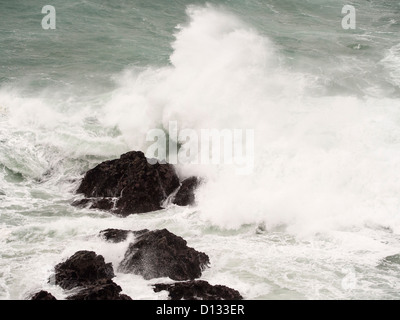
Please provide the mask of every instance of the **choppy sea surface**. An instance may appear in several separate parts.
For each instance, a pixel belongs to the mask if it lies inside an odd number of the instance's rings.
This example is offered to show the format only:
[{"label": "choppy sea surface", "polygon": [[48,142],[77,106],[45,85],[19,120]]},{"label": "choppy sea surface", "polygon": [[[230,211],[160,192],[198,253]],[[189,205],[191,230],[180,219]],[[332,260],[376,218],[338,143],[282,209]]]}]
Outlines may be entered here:
[{"label": "choppy sea surface", "polygon": [[[67,293],[47,282],[55,265],[79,250],[94,250],[117,268],[129,243],[110,244],[98,238],[99,231],[108,228],[139,230],[165,228],[187,240],[188,245],[209,255],[211,263],[201,279],[235,288],[247,299],[400,299],[400,5],[399,1],[277,0],[165,1],[51,0],[56,12],[56,29],[42,29],[42,1],[0,0],[0,300],[25,299],[38,290],[46,289],[61,300]],[[146,149],[146,132],[153,128],[168,128],[169,121],[175,121],[183,128],[246,128],[254,130],[255,161],[253,174],[238,176],[230,166],[177,166],[181,176],[200,175],[208,180],[196,193],[197,205],[193,207],[168,206],[160,211],[121,218],[106,212],[72,207],[71,202],[78,197],[75,192],[84,173],[102,161],[119,157],[123,152]],[[169,279],[144,280],[141,276],[117,273],[115,280],[132,299],[167,299],[167,292],[154,293],[151,284]],[[343,5],[352,5],[356,10],[356,29],[343,29]]]}]

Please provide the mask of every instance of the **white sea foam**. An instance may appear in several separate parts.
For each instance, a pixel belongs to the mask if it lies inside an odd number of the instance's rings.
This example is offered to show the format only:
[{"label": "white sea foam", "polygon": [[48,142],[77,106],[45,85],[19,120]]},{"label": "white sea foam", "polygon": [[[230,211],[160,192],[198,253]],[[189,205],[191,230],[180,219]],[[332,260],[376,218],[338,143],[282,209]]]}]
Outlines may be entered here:
[{"label": "white sea foam", "polygon": [[[213,284],[224,284],[237,289],[248,299],[305,298],[398,298],[398,274],[376,268],[383,257],[399,253],[400,165],[400,101],[383,97],[378,89],[371,98],[366,90],[364,97],[329,95],[328,89],[319,94],[316,76],[305,70],[293,70],[287,66],[278,46],[230,13],[212,6],[194,7],[188,9],[188,22],[177,27],[169,67],[131,68],[115,76],[119,88],[111,94],[82,101],[63,88],[58,92],[41,92],[28,96],[18,90],[7,88],[0,89],[0,186],[5,195],[1,195],[0,274],[0,299],[22,299],[41,289],[47,289],[60,299],[68,294],[47,281],[55,265],[79,250],[94,250],[117,268],[128,242],[117,244],[106,243],[97,236],[100,230],[113,227],[132,230],[166,228],[188,241],[188,245],[210,255],[211,265],[201,277]],[[168,128],[169,121],[177,121],[179,126],[197,130],[233,128],[255,130],[255,171],[251,176],[237,176],[234,168],[227,166],[179,166],[181,176],[200,175],[208,179],[197,193],[198,206],[185,208],[172,206],[162,211],[120,219],[107,213],[70,207],[75,183],[67,179],[79,178],[84,170],[105,158],[111,158],[131,149],[146,150],[145,136],[148,130],[159,127]],[[166,299],[166,292],[154,293],[150,284],[168,279],[143,280],[140,276],[117,273],[115,280],[133,299]],[[396,79],[396,46],[382,62],[392,73],[392,82]],[[394,263],[389,267],[396,271],[399,267]]]},{"label": "white sea foam", "polygon": [[[397,215],[400,205],[397,195],[400,190],[399,149],[399,100],[380,97],[316,96],[315,76],[304,72],[295,72],[287,67],[279,51],[272,42],[228,12],[211,6],[201,7],[191,6],[187,11],[189,22],[177,27],[170,66],[143,70],[130,69],[116,78],[120,86],[95,114],[90,107],[75,104],[74,99],[61,101],[57,95],[40,94],[35,97],[22,98],[18,91],[4,90],[0,91],[0,104],[8,123],[3,129],[3,152],[0,159],[2,164],[14,171],[30,177],[41,177],[50,168],[59,168],[65,156],[77,159],[88,154],[106,157],[115,156],[130,149],[146,150],[145,136],[148,130],[162,126],[167,130],[170,121],[177,121],[179,127],[197,130],[234,128],[255,130],[255,169],[252,175],[245,177],[236,175],[234,168],[227,166],[182,166],[178,168],[182,176],[197,174],[206,177],[208,181],[198,192],[197,197],[202,218],[222,227],[237,228],[246,223],[265,223],[269,227],[286,223],[294,232],[315,231],[369,222],[385,224],[397,230]],[[100,132],[92,131],[86,119],[97,117],[103,128],[117,127],[123,134],[118,138],[107,135],[107,128]],[[386,63],[395,61],[396,46],[385,59]]]},{"label": "white sea foam", "polygon": [[395,85],[395,86],[400,87],[400,44],[394,46],[388,50],[386,56],[381,60],[381,64],[386,68],[388,69],[390,76],[390,77],[389,81]]},{"label": "white sea foam", "polygon": [[131,147],[145,149],[144,137],[147,130],[163,125],[167,131],[169,121],[178,121],[179,127],[199,130],[203,128],[247,128],[255,130],[255,173],[247,177],[237,176],[231,167],[189,166],[179,168],[183,175],[198,174],[206,176],[208,181],[197,194],[202,217],[221,227],[236,228],[245,223],[265,222],[269,226],[287,223],[294,232],[306,232],[363,224],[369,221],[388,225],[397,230],[400,185],[399,144],[399,123],[400,101],[386,98],[360,98],[349,96],[316,96],[314,77],[306,73],[295,72],[286,67],[279,52],[272,42],[227,12],[210,7],[190,7],[187,12],[190,19],[187,24],[178,27],[171,57],[171,66],[157,69],[151,68],[144,71],[129,70],[119,79],[120,87],[106,106],[103,121],[106,125],[118,125]]}]

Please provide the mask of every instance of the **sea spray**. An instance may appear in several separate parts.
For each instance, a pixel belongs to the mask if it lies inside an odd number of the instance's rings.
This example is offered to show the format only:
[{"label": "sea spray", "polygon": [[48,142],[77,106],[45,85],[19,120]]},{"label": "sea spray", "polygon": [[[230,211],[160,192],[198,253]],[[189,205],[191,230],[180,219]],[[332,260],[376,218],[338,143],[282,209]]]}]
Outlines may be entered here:
[{"label": "sea spray", "polygon": [[[128,243],[108,244],[98,238],[99,231],[108,228],[139,230],[167,228],[210,256],[212,267],[204,272],[202,278],[212,284],[225,284],[238,289],[248,299],[399,299],[398,260],[385,258],[399,254],[399,88],[396,74],[399,38],[398,3],[353,0],[358,15],[356,30],[344,30],[341,25],[343,1],[246,1],[210,1],[218,4],[185,7],[189,1],[118,2],[103,1],[101,7],[88,0],[75,4],[54,0],[50,3],[57,9],[57,30],[41,29],[41,5],[18,1],[1,3],[0,68],[0,188],[6,194],[0,196],[0,299],[25,299],[35,291],[46,289],[60,299],[66,296],[65,292],[47,282],[56,264],[79,250],[93,250],[115,265],[121,261]],[[150,129],[160,128],[167,134],[170,120],[190,129],[253,129],[255,138],[254,174],[244,177],[235,174],[235,168],[223,165],[192,165],[177,167],[181,176],[201,176],[207,181],[196,194],[198,206],[181,208],[171,205],[160,211],[120,219],[107,212],[71,207],[79,181],[86,171],[104,160],[113,159],[128,151],[147,149],[146,135]],[[154,293],[150,282],[139,276],[117,274],[115,280],[133,299],[167,299],[167,293]]]},{"label": "sea spray", "polygon": [[390,138],[400,133],[395,121],[400,109],[398,100],[340,95],[332,96],[321,96],[315,93],[319,85],[311,74],[294,72],[281,63],[281,54],[271,41],[229,13],[208,5],[208,7],[190,7],[187,12],[190,18],[188,23],[179,27],[172,45],[171,66],[139,72],[126,72],[120,87],[106,106],[103,121],[109,125],[118,125],[128,144],[134,147],[147,148],[140,137],[161,124],[167,133],[170,121],[177,121],[182,127],[200,131],[205,128],[252,128],[255,136],[255,170],[250,176],[240,177],[228,166],[192,165],[182,166],[178,169],[186,175],[196,174],[205,176],[209,181],[198,192],[199,207],[202,217],[221,227],[237,228],[246,223],[264,222],[269,226],[286,223],[293,232],[317,231],[322,228],[335,229],[350,225],[361,225],[369,221],[397,226],[394,217],[400,202],[393,201],[400,190],[398,164],[390,159],[399,156],[398,141]]}]

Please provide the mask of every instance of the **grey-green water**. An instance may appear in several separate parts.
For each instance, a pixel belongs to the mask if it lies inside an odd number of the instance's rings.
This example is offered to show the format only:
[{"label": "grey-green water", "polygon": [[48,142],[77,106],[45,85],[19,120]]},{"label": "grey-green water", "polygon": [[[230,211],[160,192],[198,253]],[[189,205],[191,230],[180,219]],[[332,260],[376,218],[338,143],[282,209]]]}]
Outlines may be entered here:
[{"label": "grey-green water", "polygon": [[[67,296],[65,292],[47,282],[54,265],[78,250],[89,249],[101,254],[116,267],[128,244],[112,245],[103,242],[96,236],[100,230],[113,227],[129,229],[166,228],[186,239],[189,245],[210,255],[211,267],[204,272],[203,278],[214,284],[224,284],[238,289],[246,299],[399,299],[398,261],[394,259],[400,250],[400,40],[400,4],[395,1],[297,1],[293,0],[203,1],[109,1],[101,0],[59,1],[0,1],[0,299],[26,299],[32,292],[45,288],[61,299]],[[168,121],[177,121],[180,126],[192,128],[250,128],[255,130],[255,169],[251,176],[237,176],[228,168],[179,168],[182,174],[202,174],[210,180],[198,193],[198,205],[190,208],[168,207],[163,211],[121,219],[107,213],[75,208],[69,205],[77,196],[74,192],[84,172],[103,160],[117,157],[128,150],[143,149],[146,131],[161,126],[167,128]],[[150,285],[161,280],[147,281],[138,276],[117,274],[116,281],[133,299],[166,299],[166,294],[153,292]],[[56,30],[43,30],[41,9],[47,3],[56,8]],[[342,6],[350,4],[356,8],[356,30],[342,29]]]}]

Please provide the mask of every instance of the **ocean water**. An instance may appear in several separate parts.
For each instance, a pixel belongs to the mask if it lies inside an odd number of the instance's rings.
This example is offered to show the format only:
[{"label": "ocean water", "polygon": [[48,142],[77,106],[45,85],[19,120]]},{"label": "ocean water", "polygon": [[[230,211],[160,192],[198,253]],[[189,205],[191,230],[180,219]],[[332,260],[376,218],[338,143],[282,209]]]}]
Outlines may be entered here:
[{"label": "ocean water", "polygon": [[[98,238],[98,232],[105,228],[142,229],[166,228],[187,240],[188,245],[209,255],[211,264],[201,277],[213,284],[223,284],[239,290],[245,299],[400,299],[400,5],[399,1],[286,0],[162,1],[94,0],[48,1],[56,10],[56,29],[44,30],[41,26],[43,1],[0,0],[0,300],[25,299],[38,290],[46,289],[61,300],[68,294],[47,281],[55,265],[79,250],[94,250],[117,268],[129,243],[109,244]],[[177,165],[180,176],[201,175],[208,181],[196,192],[197,205],[193,207],[168,206],[161,211],[119,218],[106,212],[71,207],[71,202],[78,197],[75,192],[84,173],[102,161],[115,158],[129,150],[146,150],[146,133],[153,128],[168,128],[169,121],[176,121],[181,128],[254,129],[254,171],[248,175],[237,175],[231,166]],[[140,276],[116,273],[115,282],[134,299],[167,299],[166,292],[154,293],[150,285],[170,279],[143,280]],[[356,10],[356,29],[342,29],[343,5],[353,5]]]}]

